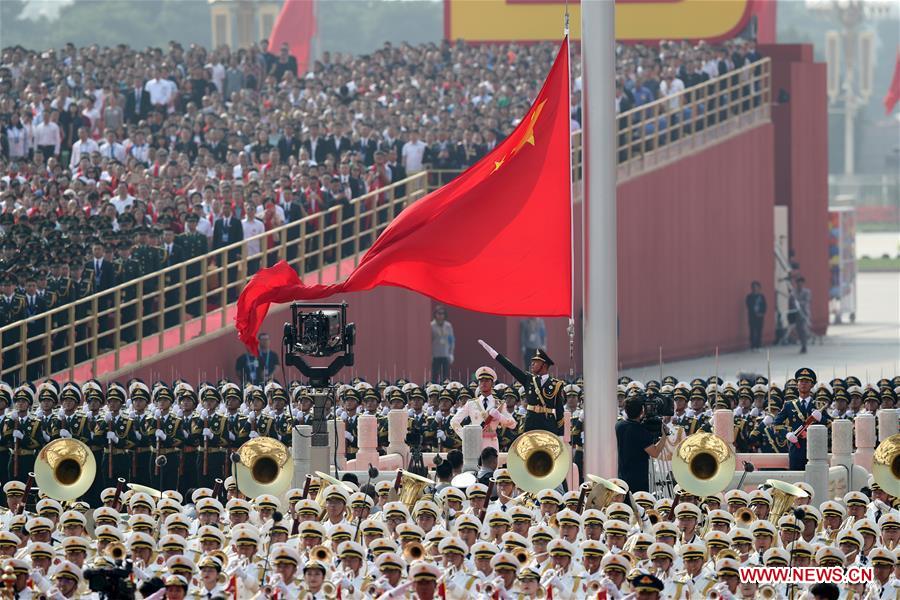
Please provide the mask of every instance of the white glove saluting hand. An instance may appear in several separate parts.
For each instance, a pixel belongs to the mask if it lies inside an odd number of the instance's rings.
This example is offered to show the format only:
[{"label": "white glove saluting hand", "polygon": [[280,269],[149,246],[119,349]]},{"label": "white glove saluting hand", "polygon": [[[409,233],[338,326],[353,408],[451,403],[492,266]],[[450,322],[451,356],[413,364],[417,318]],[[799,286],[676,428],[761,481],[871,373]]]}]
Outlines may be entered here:
[{"label": "white glove saluting hand", "polygon": [[163,430],[159,429],[157,429],[155,433],[155,437],[161,441],[165,441],[167,438],[167,436]]},{"label": "white glove saluting hand", "polygon": [[492,358],[496,359],[498,352],[485,342],[479,338],[478,342]]}]

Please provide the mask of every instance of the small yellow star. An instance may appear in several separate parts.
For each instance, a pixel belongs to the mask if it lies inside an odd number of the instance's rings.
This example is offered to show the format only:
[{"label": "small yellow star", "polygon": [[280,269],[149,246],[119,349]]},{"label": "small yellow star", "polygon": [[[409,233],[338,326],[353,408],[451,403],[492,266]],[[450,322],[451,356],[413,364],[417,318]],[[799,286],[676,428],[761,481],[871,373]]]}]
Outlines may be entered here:
[{"label": "small yellow star", "polygon": [[492,172],[496,172],[503,164],[505,160],[505,158],[504,158],[499,161],[495,161],[495,166]]}]

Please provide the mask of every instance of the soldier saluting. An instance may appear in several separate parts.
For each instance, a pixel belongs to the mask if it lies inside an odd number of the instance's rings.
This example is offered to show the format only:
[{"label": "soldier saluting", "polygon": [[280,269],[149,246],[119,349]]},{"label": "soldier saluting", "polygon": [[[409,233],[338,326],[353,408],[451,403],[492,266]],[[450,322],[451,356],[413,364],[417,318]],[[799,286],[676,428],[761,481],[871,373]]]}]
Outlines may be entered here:
[{"label": "soldier saluting", "polygon": [[524,386],[524,396],[526,403],[526,413],[523,431],[545,430],[559,435],[563,434],[564,413],[565,409],[564,382],[549,375],[549,369],[554,363],[542,349],[538,349],[530,361],[529,373],[526,373],[513,364],[509,359],[495,350],[483,340],[478,340],[479,344],[495,359],[518,381]]}]

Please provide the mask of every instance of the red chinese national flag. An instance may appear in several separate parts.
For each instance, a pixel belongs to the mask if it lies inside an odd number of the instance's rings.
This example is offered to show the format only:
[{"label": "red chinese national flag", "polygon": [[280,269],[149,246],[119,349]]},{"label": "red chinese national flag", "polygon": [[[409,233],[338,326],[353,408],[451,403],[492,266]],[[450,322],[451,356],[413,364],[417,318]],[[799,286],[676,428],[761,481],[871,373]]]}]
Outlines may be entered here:
[{"label": "red chinese national flag", "polygon": [[886,110],[886,114],[890,115],[898,101],[900,101],[900,51],[899,49],[896,58],[895,67],[891,83],[885,98],[884,103]]},{"label": "red chinese national flag", "polygon": [[491,152],[456,179],[406,208],[383,232],[344,283],[305,286],[286,261],[260,271],[250,280],[239,298],[236,324],[240,338],[251,351],[257,352],[256,336],[271,303],[318,299],[339,293],[367,290],[382,285],[400,286],[461,308],[500,315],[529,316],[569,316],[571,307],[570,113],[568,87],[568,40],[564,40],[551,70],[537,98],[514,131]]},{"label": "red chinese national flag", "polygon": [[303,78],[307,71],[310,57],[311,42],[316,33],[316,21],[314,0],[285,0],[271,32],[269,50],[277,55],[281,44],[287,42],[290,48],[290,54],[295,57],[298,67],[298,77]]}]

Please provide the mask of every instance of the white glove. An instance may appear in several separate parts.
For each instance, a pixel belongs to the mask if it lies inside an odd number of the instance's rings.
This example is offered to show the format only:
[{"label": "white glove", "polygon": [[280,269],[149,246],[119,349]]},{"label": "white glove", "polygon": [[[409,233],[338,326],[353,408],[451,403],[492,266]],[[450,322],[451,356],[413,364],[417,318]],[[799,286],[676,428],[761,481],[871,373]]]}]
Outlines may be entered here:
[{"label": "white glove", "polygon": [[811,414],[816,421],[819,422],[822,420],[822,414],[820,410],[816,409],[814,409]]},{"label": "white glove", "polygon": [[295,409],[291,411],[292,418],[297,421],[302,420],[303,416],[303,412],[299,409]]},{"label": "white glove", "polygon": [[436,437],[439,442],[442,442],[446,441],[447,437],[446,433],[442,430],[438,429],[436,433]]},{"label": "white glove", "polygon": [[159,429],[157,429],[155,433],[155,437],[159,440],[164,442],[167,438],[167,436],[163,430]]},{"label": "white glove", "polygon": [[479,338],[478,342],[492,358],[497,358],[498,352],[485,342]]},{"label": "white glove", "polygon": [[766,426],[770,426],[773,424],[774,420],[772,416],[770,415],[766,415],[763,419],[762,423]]},{"label": "white glove", "polygon": [[199,412],[199,416],[203,419],[205,420],[209,418],[208,412],[205,408],[201,408]]},{"label": "white glove", "polygon": [[346,431],[345,429],[345,438],[348,442],[352,442],[353,440],[353,435],[350,431]]},{"label": "white glove", "polygon": [[138,441],[142,440],[143,436],[140,432],[136,431],[134,433],[136,438]]},{"label": "white glove", "polygon": [[230,432],[228,432],[228,437],[230,441],[235,441],[236,438],[235,437],[234,433]]},{"label": "white glove", "polygon": [[798,443],[798,439],[796,435],[792,432],[789,432],[786,437],[789,443],[796,444]]},{"label": "white glove", "polygon": [[72,436],[70,432],[68,430],[64,429],[59,429],[59,434],[60,438],[71,438]]},{"label": "white glove", "polygon": [[251,431],[249,435],[249,436],[251,439],[255,438],[259,436],[258,432],[254,431]]},{"label": "white glove", "polygon": [[499,420],[501,417],[501,413],[495,408],[489,412],[489,416],[493,418],[495,420]]},{"label": "white glove", "polygon": [[759,415],[759,409],[756,407],[755,407],[750,411],[749,416],[752,417],[758,417]]},{"label": "white glove", "polygon": [[24,438],[24,436],[23,432],[17,429],[13,429],[13,437],[16,439],[20,440]]},{"label": "white glove", "polygon": [[411,418],[415,416],[415,411],[411,409],[408,409],[408,416]]},{"label": "white glove", "polygon": [[114,444],[116,444],[119,442],[119,438],[114,432],[110,431],[108,431],[106,436],[108,441]]},{"label": "white glove", "polygon": [[454,355],[452,354],[451,353],[448,357],[448,361],[451,366],[454,362]]},{"label": "white glove", "polygon": [[205,439],[211,439],[215,436],[213,436],[213,432],[208,428],[204,428],[202,434]]},{"label": "white glove", "polygon": [[46,433],[47,432],[42,431],[42,435],[45,441],[46,442],[50,442],[51,440],[50,436]]}]

